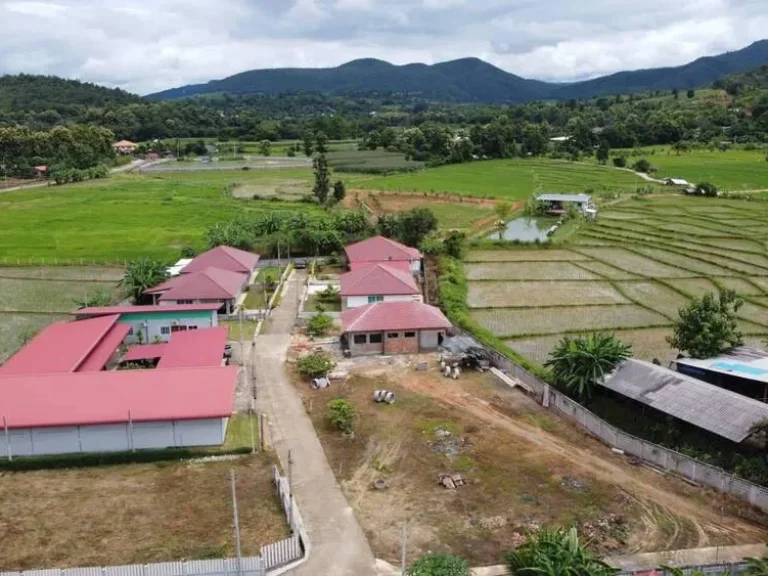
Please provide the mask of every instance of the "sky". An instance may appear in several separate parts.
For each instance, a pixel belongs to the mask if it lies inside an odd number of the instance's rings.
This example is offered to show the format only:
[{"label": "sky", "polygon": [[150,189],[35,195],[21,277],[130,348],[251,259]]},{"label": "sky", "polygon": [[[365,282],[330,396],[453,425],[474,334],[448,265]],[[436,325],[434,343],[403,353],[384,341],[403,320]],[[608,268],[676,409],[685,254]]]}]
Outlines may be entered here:
[{"label": "sky", "polygon": [[0,73],[50,74],[113,86],[143,94],[191,83],[200,83],[257,68],[335,66],[356,58],[373,57],[399,64],[414,62],[432,63],[463,57],[478,57],[517,75],[549,81],[580,80],[623,70],[684,64],[699,57],[737,49],[768,36],[768,0],[515,0],[155,0],[139,2],[108,0],[0,0]]}]

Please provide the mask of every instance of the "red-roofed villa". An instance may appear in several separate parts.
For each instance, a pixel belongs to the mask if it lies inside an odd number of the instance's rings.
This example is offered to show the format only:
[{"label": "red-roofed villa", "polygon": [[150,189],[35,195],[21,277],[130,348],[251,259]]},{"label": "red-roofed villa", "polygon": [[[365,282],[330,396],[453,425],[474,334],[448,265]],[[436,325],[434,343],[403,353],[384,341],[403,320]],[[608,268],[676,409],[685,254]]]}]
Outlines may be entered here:
[{"label": "red-roofed villa", "polygon": [[340,290],[343,310],[354,308],[378,302],[392,302],[396,301],[413,302],[422,302],[421,292],[409,270],[388,264],[373,264],[356,268],[340,277]]},{"label": "red-roofed villa", "polygon": [[380,302],[342,311],[342,323],[343,329],[342,346],[349,349],[352,356],[379,354],[414,354],[437,349],[452,325],[438,308],[419,302]]},{"label": "red-roofed villa", "polygon": [[416,274],[422,272],[422,255],[420,251],[380,235],[346,246],[345,251],[350,270],[374,264],[398,264],[402,266],[407,266],[411,273]]}]

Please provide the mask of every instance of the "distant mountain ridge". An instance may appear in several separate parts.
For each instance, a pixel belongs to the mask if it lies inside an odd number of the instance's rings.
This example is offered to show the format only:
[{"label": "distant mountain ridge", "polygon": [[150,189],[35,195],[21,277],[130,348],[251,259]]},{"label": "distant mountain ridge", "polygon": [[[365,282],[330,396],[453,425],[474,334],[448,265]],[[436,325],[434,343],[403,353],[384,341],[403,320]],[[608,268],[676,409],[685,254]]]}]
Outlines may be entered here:
[{"label": "distant mountain ridge", "polygon": [[650,90],[687,89],[706,85],[725,75],[743,72],[768,62],[768,40],[761,40],[737,51],[701,58],[682,66],[621,72],[590,80],[566,84],[559,84],[523,78],[505,71],[477,58],[467,58],[430,65],[418,64],[395,65],[376,59],[358,59],[334,68],[284,68],[246,71],[223,79],[175,88],[149,95],[149,99],[168,100],[215,93],[276,95],[284,93],[307,92],[349,96],[369,94],[407,94],[431,100],[463,102],[514,103],[545,99],[567,99],[642,92]]}]

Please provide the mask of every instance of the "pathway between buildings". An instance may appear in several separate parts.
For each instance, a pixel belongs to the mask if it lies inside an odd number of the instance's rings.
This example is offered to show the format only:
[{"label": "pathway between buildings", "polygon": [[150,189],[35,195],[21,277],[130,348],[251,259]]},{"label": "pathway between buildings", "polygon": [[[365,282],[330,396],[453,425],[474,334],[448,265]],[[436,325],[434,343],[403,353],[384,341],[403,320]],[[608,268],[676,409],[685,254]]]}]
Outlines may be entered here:
[{"label": "pathway between buildings", "polygon": [[293,490],[311,542],[311,552],[308,561],[291,573],[298,575],[364,576],[376,574],[373,554],[365,536],[341,490],[328,463],[311,421],[306,412],[298,392],[290,381],[284,364],[298,307],[297,294],[306,277],[304,271],[296,271],[288,280],[281,302],[262,332],[255,340],[253,359],[257,389],[257,409],[267,415],[269,422],[268,435],[285,471],[288,467],[288,450],[291,450],[293,462]]}]

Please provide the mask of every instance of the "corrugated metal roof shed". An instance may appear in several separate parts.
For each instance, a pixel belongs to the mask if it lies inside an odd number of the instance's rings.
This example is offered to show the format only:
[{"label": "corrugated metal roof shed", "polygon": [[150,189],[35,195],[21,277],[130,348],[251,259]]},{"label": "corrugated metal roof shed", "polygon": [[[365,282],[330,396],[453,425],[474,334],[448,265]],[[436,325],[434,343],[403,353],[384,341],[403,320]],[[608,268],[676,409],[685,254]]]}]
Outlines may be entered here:
[{"label": "corrugated metal roof shed", "polygon": [[768,404],[758,401],[687,376],[660,366],[634,359],[630,359],[621,364],[602,384],[606,388],[708,431],[738,443],[749,437],[752,426],[768,419]]},{"label": "corrugated metal roof shed", "polygon": [[536,196],[537,201],[538,200],[553,202],[570,202],[583,203],[591,201],[591,196],[587,194],[575,194],[553,193],[543,193]]},{"label": "corrugated metal roof shed", "polygon": [[730,375],[768,385],[768,351],[749,347],[738,347],[713,358],[703,359],[681,358],[674,361],[679,365],[726,375]]}]

